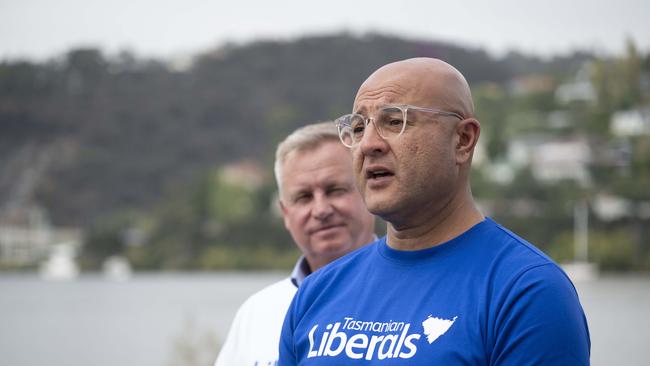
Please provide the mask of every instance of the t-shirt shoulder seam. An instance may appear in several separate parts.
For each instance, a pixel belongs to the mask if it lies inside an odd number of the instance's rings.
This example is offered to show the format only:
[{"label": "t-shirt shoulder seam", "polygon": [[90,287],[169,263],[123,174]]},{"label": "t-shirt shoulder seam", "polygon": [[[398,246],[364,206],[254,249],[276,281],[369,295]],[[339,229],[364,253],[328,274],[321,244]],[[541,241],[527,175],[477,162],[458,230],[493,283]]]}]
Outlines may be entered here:
[{"label": "t-shirt shoulder seam", "polygon": [[516,277],[518,279],[522,275],[532,269],[546,265],[550,266],[556,270],[564,277],[572,283],[571,279],[569,277],[563,269],[554,261],[541,252],[541,250],[535,247],[531,244],[516,235],[500,225],[496,223],[495,227],[497,228],[506,235],[519,245],[523,246],[530,252],[542,261],[541,263],[532,264],[526,267],[524,267]]},{"label": "t-shirt shoulder seam", "polygon": [[577,291],[571,280],[568,276],[556,263],[552,261],[547,261],[549,262],[543,263],[532,264],[521,269],[509,282],[507,287],[509,292],[515,285],[525,274],[529,273],[533,270],[543,267],[550,267],[555,271],[562,277],[569,281],[574,290],[574,291],[578,292]]},{"label": "t-shirt shoulder seam", "polygon": [[503,227],[498,224],[494,226],[499,230],[506,235],[517,244],[522,246],[526,248],[530,252],[544,262],[537,265],[547,264],[556,265],[552,260],[542,253],[540,253],[540,249],[533,247],[534,246]]}]

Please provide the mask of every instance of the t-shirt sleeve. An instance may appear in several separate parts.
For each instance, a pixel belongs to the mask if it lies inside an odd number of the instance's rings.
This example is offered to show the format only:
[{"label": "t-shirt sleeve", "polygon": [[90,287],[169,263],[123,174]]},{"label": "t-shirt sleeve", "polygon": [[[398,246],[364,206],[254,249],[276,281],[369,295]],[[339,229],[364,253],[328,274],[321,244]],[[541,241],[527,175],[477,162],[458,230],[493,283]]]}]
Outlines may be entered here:
[{"label": "t-shirt sleeve", "polygon": [[[300,288],[294,297],[286,313],[282,328],[279,346],[279,355],[278,366],[292,366],[297,365],[297,357],[295,352],[294,337],[295,321],[294,321],[296,314],[296,304],[300,293]],[[300,287],[304,286],[304,284]]]},{"label": "t-shirt sleeve", "polygon": [[526,270],[516,278],[505,292],[494,318],[493,348],[490,358],[490,365],[504,366],[509,365],[589,365],[590,349],[589,333],[586,319],[575,289],[570,281],[562,271],[553,264],[545,264]]}]

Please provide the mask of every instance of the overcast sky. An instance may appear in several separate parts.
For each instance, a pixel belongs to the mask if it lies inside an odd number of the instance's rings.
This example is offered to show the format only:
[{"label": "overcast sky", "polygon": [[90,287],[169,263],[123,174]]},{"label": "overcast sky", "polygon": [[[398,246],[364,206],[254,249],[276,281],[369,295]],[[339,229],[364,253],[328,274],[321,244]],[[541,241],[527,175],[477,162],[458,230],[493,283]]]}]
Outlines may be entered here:
[{"label": "overcast sky", "polygon": [[374,31],[413,38],[448,41],[475,47],[483,47],[496,55],[514,49],[539,55],[553,55],[577,48],[612,54],[622,52],[625,38],[630,36],[644,53],[650,51],[650,0],[547,0],[543,1],[489,0],[389,0],[328,0],[324,1],[296,0],[255,1],[251,0],[217,1],[178,0],[0,0],[0,59],[32,58],[42,60],[61,54],[73,47],[95,46],[111,54],[125,48],[143,56],[170,57],[193,54],[229,41],[243,42],[261,38],[294,38],[299,36],[347,31],[355,33]]}]

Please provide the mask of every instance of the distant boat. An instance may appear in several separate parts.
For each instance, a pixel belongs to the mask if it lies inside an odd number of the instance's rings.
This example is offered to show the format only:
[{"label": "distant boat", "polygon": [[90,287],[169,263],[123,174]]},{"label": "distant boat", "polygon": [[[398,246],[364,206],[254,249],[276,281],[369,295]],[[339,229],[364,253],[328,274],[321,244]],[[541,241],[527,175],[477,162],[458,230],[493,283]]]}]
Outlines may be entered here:
[{"label": "distant boat", "polygon": [[103,273],[104,277],[108,280],[115,281],[125,281],[131,278],[132,274],[132,270],[129,261],[125,258],[121,256],[109,256],[103,263]]},{"label": "distant boat", "polygon": [[52,245],[50,256],[41,265],[39,269],[40,277],[45,280],[52,281],[68,281],[77,278],[80,272],[77,264],[74,259],[75,255],[75,250],[73,245],[69,243],[61,243]]}]

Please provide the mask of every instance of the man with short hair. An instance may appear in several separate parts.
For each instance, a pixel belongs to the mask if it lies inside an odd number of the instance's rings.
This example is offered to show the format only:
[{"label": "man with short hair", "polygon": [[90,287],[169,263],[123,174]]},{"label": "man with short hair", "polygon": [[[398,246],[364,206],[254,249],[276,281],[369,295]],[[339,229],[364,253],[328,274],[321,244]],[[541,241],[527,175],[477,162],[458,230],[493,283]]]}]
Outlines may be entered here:
[{"label": "man with short hair", "polygon": [[355,180],[368,209],[388,222],[387,236],[327,266],[306,280],[290,305],[282,330],[279,365],[477,365],[589,365],[590,344],[587,322],[572,283],[558,265],[531,244],[481,214],[472,197],[469,180],[472,157],[480,132],[469,87],[461,73],[450,65],[437,59],[416,58],[385,65],[373,73],[361,86],[354,101],[353,112],[336,120],[342,144],[352,149]]},{"label": "man with short hair", "polygon": [[252,295],[238,310],[227,338],[214,366],[268,366],[277,364],[279,339],[283,319],[290,302],[298,287],[306,276],[345,254],[374,240],[374,218],[367,210],[355,185],[352,173],[351,151],[340,144],[336,127],[331,121],[306,126],[294,131],[277,148],[274,169],[279,191],[279,204],[285,225],[303,255],[298,261],[290,277],[267,287]]}]

